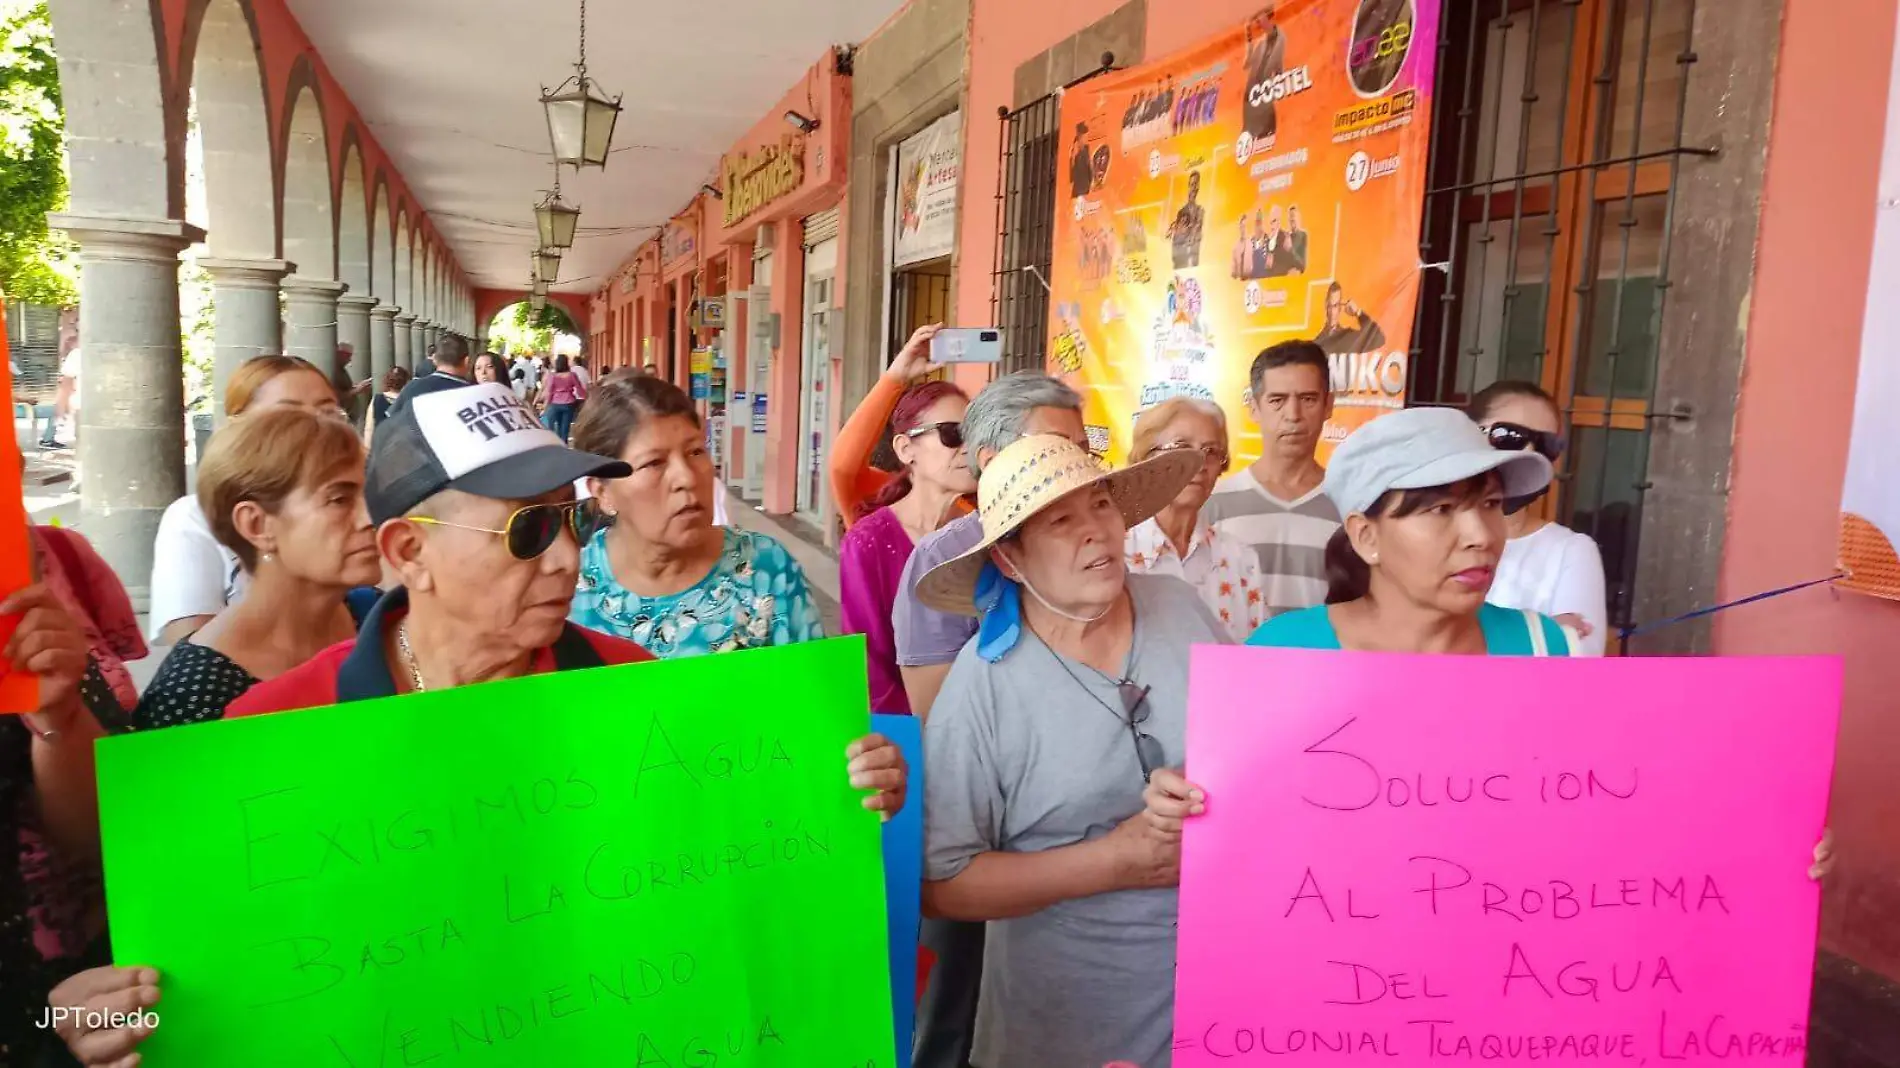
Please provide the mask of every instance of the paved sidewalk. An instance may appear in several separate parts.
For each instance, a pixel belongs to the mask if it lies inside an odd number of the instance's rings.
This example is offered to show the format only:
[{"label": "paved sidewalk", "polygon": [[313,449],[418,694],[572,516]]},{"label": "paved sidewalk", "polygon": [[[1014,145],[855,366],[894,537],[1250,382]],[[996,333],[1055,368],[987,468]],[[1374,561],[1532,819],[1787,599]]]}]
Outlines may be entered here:
[{"label": "paved sidewalk", "polygon": [[835,554],[813,545],[773,517],[726,488],[723,483],[716,483],[716,491],[724,493],[726,510],[731,523],[739,528],[770,536],[782,544],[805,573],[827,635],[841,634],[839,607],[839,570]]}]

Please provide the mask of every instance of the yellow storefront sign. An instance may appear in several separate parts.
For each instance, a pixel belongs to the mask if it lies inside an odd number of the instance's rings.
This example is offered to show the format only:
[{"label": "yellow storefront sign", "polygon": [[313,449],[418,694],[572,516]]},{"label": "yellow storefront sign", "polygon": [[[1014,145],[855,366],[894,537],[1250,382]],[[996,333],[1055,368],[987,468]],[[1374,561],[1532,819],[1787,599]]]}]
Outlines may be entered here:
[{"label": "yellow storefront sign", "polygon": [[796,191],[804,178],[801,138],[788,135],[781,144],[765,146],[754,152],[726,156],[724,167],[724,226],[731,227],[772,202]]}]

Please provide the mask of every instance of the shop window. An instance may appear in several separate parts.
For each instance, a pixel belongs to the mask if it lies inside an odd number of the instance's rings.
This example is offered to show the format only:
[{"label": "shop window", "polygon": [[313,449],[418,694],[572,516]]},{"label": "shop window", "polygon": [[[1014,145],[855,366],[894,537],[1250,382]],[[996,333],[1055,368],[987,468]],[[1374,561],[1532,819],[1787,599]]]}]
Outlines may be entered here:
[{"label": "shop window", "polygon": [[949,322],[950,312],[949,304],[951,273],[948,258],[919,264],[896,271],[892,277],[890,332],[888,351],[893,354],[899,351],[912,333],[924,325]]},{"label": "shop window", "polygon": [[60,308],[8,300],[5,305],[5,323],[12,362],[21,370],[13,378],[16,398],[22,401],[43,397],[49,400],[56,387],[60,360],[59,343]]},{"label": "shop window", "polygon": [[1681,144],[1682,119],[1695,58],[1689,47],[1694,0],[1482,0],[1447,6],[1421,249],[1426,264],[1412,350],[1412,398],[1415,403],[1462,405],[1479,389],[1501,379],[1529,379],[1557,397],[1573,429],[1559,489],[1544,505],[1559,520],[1596,537],[1605,558],[1612,624],[1630,624],[1659,355],[1657,340],[1667,307],[1670,215],[1681,157],[1701,150]]}]

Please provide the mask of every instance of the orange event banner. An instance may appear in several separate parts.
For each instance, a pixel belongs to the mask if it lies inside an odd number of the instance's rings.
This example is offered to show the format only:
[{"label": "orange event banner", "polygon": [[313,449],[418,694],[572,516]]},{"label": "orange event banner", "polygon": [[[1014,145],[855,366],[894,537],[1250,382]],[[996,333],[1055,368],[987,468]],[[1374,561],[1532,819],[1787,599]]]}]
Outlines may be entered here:
[{"label": "orange event banner", "polygon": [[1440,0],[1281,0],[1234,29],[1178,55],[1131,70],[1107,73],[1068,90],[1063,98],[1051,280],[1050,371],[1084,390],[1091,442],[1117,463],[1127,455],[1134,416],[1162,400],[1183,395],[1216,401],[1228,412],[1235,458],[1244,463],[1260,454],[1259,432],[1246,413],[1249,368],[1259,350],[1286,339],[1315,339],[1329,355],[1336,408],[1320,452],[1378,413],[1402,407],[1420,267],[1418,252]]}]

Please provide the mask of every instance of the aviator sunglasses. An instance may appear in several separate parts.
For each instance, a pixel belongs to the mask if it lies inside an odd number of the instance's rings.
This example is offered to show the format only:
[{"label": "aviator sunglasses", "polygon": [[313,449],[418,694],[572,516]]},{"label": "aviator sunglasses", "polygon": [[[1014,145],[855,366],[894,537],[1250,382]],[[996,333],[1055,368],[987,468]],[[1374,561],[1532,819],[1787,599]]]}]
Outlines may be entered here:
[{"label": "aviator sunglasses", "polygon": [[502,530],[456,523],[420,516],[408,517],[410,521],[424,525],[447,527],[501,536],[511,557],[523,561],[536,559],[554,545],[563,528],[571,530],[578,544],[584,545],[608,523],[596,500],[590,499],[576,501],[528,505],[513,511]]},{"label": "aviator sunglasses", "polygon": [[1567,444],[1566,438],[1560,434],[1535,430],[1513,423],[1498,422],[1481,427],[1492,447],[1497,450],[1515,452],[1533,449],[1554,464],[1564,452]]}]

